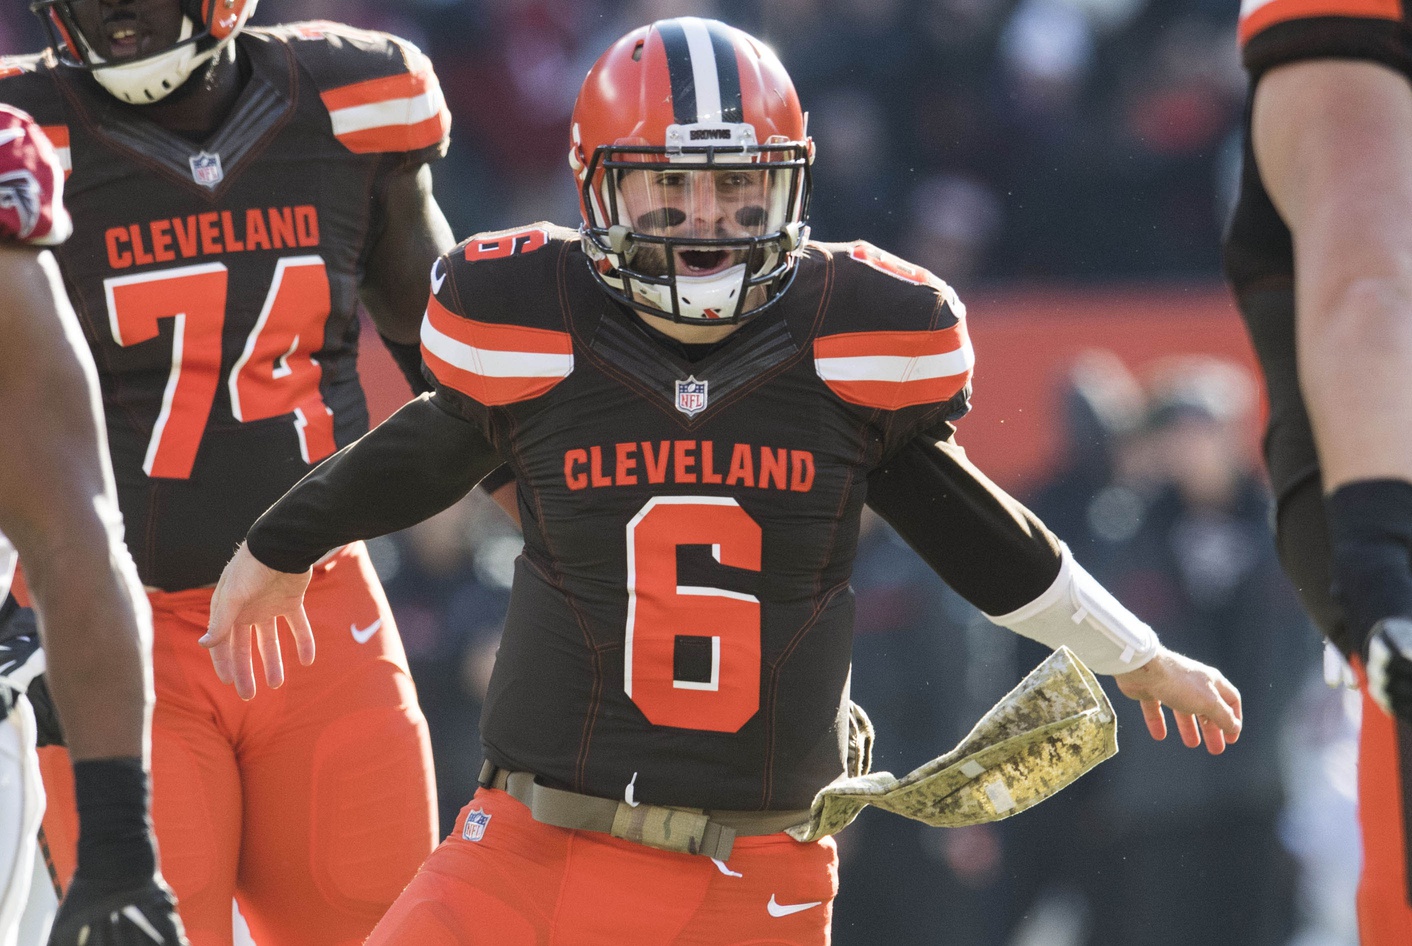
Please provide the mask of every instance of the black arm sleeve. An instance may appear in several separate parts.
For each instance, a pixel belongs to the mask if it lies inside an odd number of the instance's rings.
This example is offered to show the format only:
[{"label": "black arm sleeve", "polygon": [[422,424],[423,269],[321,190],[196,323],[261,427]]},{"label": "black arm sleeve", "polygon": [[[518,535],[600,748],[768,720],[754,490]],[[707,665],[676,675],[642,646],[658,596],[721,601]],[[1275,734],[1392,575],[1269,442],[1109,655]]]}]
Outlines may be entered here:
[{"label": "black arm sleeve", "polygon": [[445,509],[464,497],[484,475],[502,464],[499,454],[474,424],[449,412],[431,395],[411,401],[368,434],[326,460],[293,487],[255,522],[247,536],[248,548],[257,559],[273,569],[294,573],[304,571],[331,549],[358,540],[376,537],[411,526]]},{"label": "black arm sleeve", "polygon": [[1060,569],[1060,541],[1033,513],[991,481],[965,457],[964,450],[952,441],[925,436],[913,440],[869,477],[869,506],[887,521],[950,587],[985,614],[999,615],[1011,612],[1039,597],[1052,584]]},{"label": "black arm sleeve", "polygon": [[419,343],[400,343],[380,334],[383,341],[408,383],[414,397],[434,391],[434,387],[423,374],[423,363]]}]

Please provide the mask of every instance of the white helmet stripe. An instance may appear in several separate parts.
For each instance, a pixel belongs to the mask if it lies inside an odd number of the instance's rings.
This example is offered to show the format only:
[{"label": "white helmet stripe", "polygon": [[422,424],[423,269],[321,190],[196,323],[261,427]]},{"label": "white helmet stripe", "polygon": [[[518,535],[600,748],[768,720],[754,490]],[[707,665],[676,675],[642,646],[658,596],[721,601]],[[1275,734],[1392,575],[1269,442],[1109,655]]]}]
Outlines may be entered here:
[{"label": "white helmet stripe", "polygon": [[696,93],[696,122],[718,123],[722,121],[722,104],[715,52],[705,22],[698,17],[684,17],[679,20],[686,38]]}]

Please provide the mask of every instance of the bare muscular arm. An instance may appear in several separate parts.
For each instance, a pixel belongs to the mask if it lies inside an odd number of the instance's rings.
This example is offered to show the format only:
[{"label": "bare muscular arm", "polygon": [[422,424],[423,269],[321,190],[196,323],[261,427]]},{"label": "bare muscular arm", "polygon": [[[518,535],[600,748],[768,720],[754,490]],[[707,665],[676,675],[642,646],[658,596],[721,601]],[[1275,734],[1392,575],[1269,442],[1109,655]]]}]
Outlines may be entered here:
[{"label": "bare muscular arm", "polygon": [[144,757],[151,685],[146,655],[150,647],[150,614],[121,535],[121,523],[106,448],[92,360],[61,285],[52,255],[27,248],[0,246],[0,386],[0,527],[19,550],[34,600],[49,661],[49,679],[73,759]]},{"label": "bare muscular arm", "polygon": [[1412,438],[1406,435],[1407,418],[1412,417],[1412,185],[1412,89],[1404,75],[1367,61],[1308,60],[1277,67],[1261,77],[1253,102],[1253,146],[1265,187],[1294,236],[1300,382],[1313,425],[1327,493],[1351,481],[1386,478],[1412,481]]},{"label": "bare muscular arm", "polygon": [[393,344],[418,345],[422,317],[426,307],[431,266],[435,259],[455,245],[456,240],[432,193],[432,174],[427,164],[394,173],[382,197],[383,226],[366,262],[361,298],[381,334]]}]

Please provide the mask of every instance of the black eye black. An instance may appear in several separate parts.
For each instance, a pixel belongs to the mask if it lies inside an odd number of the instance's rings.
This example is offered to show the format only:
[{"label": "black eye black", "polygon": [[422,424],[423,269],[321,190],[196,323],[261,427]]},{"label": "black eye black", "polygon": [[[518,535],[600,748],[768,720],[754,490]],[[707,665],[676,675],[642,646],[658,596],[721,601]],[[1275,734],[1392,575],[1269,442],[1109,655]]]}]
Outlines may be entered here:
[{"label": "black eye black", "polygon": [[766,220],[766,210],[759,205],[743,207],[736,212],[735,217],[738,224],[745,227],[758,227]]},{"label": "black eye black", "polygon": [[678,208],[667,207],[657,209],[641,215],[636,218],[635,222],[638,229],[643,230],[664,229],[681,225],[687,219],[684,211]]}]

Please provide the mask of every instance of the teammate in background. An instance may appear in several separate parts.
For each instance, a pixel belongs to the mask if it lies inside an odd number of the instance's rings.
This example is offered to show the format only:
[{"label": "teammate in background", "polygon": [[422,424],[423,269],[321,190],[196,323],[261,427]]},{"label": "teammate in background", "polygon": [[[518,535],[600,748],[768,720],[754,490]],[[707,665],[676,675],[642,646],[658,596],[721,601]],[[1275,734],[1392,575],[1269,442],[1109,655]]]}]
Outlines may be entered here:
[{"label": "teammate in background", "polygon": [[716,21],[682,17],[638,29],[618,41],[589,72],[573,115],[571,163],[584,190],[580,232],[546,224],[473,237],[437,262],[421,341],[436,387],[312,473],[258,520],[218,584],[208,639],[217,672],[244,696],[254,695],[253,625],[269,684],[281,679],[274,615],[290,620],[303,660],[315,646],[303,602],[309,566],[333,546],[415,523],[452,504],[505,457],[517,477],[525,544],[481,725],[488,762],[474,801],[370,937],[368,943],[826,943],[837,870],[833,839],[801,844],[782,831],[805,820],[816,791],[845,772],[852,610],[848,581],[865,499],[884,511],[955,588],[1004,624],[1055,645],[1065,643],[1144,705],[1154,735],[1165,732],[1162,703],[1171,705],[1185,743],[1218,752],[1240,732],[1239,696],[1218,672],[1163,649],[1149,629],[1103,592],[1042,525],[972,468],[951,440],[951,422],[967,411],[972,357],[959,300],[937,277],[866,244],[809,243],[805,226],[813,148],[792,83],[774,54],[746,34]]},{"label": "teammate in background", "polygon": [[1400,2],[1272,0],[1243,4],[1239,33],[1251,87],[1241,196],[1226,243],[1226,269],[1264,370],[1271,407],[1265,455],[1278,503],[1277,535],[1282,560],[1315,621],[1353,663],[1365,693],[1359,774],[1365,865],[1357,901],[1363,946],[1412,943],[1412,601],[1412,257],[1412,13]]},{"label": "teammate in background", "polygon": [[34,752],[36,722],[25,691],[46,660],[34,635],[6,633],[14,606],[9,594],[17,549],[23,556],[49,660],[49,683],[69,735],[81,825],[78,868],[52,930],[51,945],[184,943],[172,896],[161,879],[148,815],[149,783],[147,764],[151,619],[126,547],[100,420],[96,377],[76,319],[64,295],[49,247],[65,240],[71,224],[62,202],[62,173],[54,149],[27,114],[0,105],[0,286],[0,470],[0,671],[0,897],[0,945],[14,946],[34,861],[34,837],[45,802]]},{"label": "teammate in background", "polygon": [[[97,361],[118,495],[136,565],[154,611],[153,820],[189,937],[198,946],[229,945],[233,894],[261,946],[360,944],[434,845],[435,810],[429,742],[392,617],[361,543],[330,551],[310,588],[310,609],[325,646],[319,666],[293,674],[277,700],[248,706],[218,683],[197,640],[205,629],[212,585],[255,517],[317,463],[367,430],[368,414],[356,371],[360,298],[412,383],[425,390],[416,342],[429,266],[454,240],[431,194],[430,163],[446,150],[449,120],[432,67],[417,49],[395,37],[324,22],[248,29],[256,0],[40,0],[32,6],[51,31],[51,50],[3,62],[0,99],[28,109],[53,137],[65,162],[75,234],[55,255]],[[61,766],[45,757],[50,804],[45,826],[61,876],[73,869],[73,812]]]}]

